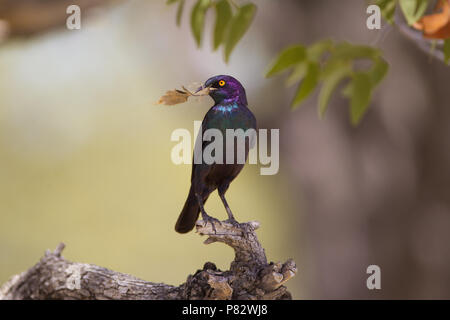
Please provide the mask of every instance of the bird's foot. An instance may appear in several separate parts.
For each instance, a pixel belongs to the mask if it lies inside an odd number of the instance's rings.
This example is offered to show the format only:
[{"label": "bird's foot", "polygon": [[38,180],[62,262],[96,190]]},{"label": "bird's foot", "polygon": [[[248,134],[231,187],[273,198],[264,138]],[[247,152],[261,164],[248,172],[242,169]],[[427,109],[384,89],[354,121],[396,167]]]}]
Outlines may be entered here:
[{"label": "bird's foot", "polygon": [[208,222],[210,223],[215,234],[217,233],[215,226],[215,223],[219,223],[217,224],[222,225],[221,221],[215,218],[208,215],[204,215],[203,214],[202,219],[204,222],[204,226],[206,226]]},{"label": "bird's foot", "polygon": [[239,229],[243,232],[243,236],[247,238],[247,234],[252,231],[249,223],[240,223],[233,217],[223,221],[226,223],[228,223],[232,225],[237,229]]},{"label": "bird's foot", "polygon": [[241,225],[237,220],[233,218],[230,218],[224,221],[224,222],[228,223],[238,228],[242,226]]}]

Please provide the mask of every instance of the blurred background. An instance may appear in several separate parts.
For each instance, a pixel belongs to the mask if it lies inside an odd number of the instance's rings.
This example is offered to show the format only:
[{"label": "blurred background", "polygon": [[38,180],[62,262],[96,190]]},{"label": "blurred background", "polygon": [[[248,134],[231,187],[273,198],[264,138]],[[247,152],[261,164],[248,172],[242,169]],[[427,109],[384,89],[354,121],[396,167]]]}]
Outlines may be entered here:
[{"label": "blurred background", "polygon": [[[205,40],[201,49],[197,49],[189,28],[189,15],[186,11],[179,29],[175,23],[176,8],[165,5],[165,1],[58,1],[61,7],[53,11],[44,7],[52,0],[20,0],[28,8],[22,16],[11,10],[11,0],[0,0],[0,79],[0,283],[35,264],[47,248],[54,249],[60,241],[67,244],[64,255],[69,260],[96,264],[150,281],[179,285],[207,261],[215,262],[220,269],[227,269],[233,258],[232,249],[219,244],[203,245],[200,237],[193,232],[183,236],[174,232],[174,224],[188,194],[191,170],[189,165],[174,165],[170,159],[172,130],[186,128],[193,132],[193,120],[201,120],[213,101],[208,97],[196,98],[185,104],[169,107],[154,104],[165,91],[195,82],[202,82],[216,74],[230,74],[239,79],[246,88],[250,107],[255,114],[260,128],[280,128],[280,172],[273,176],[261,176],[257,165],[247,165],[228,191],[228,201],[238,221],[259,220],[262,225],[258,235],[270,261],[295,260],[299,269],[298,275],[286,285],[296,299],[450,298],[450,103],[450,68],[430,58],[394,28],[372,31],[366,28],[366,2],[358,0],[275,1],[259,0],[255,21],[232,55],[228,65],[223,62],[222,54],[211,50],[212,15],[207,16]],[[358,127],[351,127],[348,117],[348,102],[337,95],[333,97],[325,120],[319,120],[316,112],[317,94],[310,97],[303,107],[293,112],[288,108],[294,92],[286,88],[284,78],[264,79],[266,67],[281,49],[293,43],[307,44],[326,38],[374,45],[382,49],[391,67],[387,78],[377,90],[368,113]],[[65,25],[65,9],[70,3],[82,6],[81,30],[51,27],[56,24]],[[368,290],[366,269],[371,263],[381,267],[381,290]],[[227,214],[215,193],[207,202],[206,209],[214,217],[225,219]],[[18,21],[8,27],[3,21]]]}]

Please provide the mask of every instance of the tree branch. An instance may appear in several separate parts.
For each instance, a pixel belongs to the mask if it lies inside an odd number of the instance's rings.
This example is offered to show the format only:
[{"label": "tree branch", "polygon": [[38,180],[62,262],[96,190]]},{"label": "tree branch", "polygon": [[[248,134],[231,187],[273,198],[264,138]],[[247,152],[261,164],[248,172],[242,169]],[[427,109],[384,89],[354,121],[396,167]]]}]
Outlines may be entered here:
[{"label": "tree branch", "polygon": [[187,281],[178,287],[161,283],[148,282],[127,274],[117,272],[95,265],[71,262],[63,258],[61,254],[65,245],[60,243],[54,252],[47,251],[38,263],[27,271],[13,277],[0,288],[0,300],[5,299],[138,299],[152,300],[198,299],[291,299],[291,295],[283,284],[295,275],[297,270],[294,260],[289,260],[283,264],[279,263],[268,263],[263,249],[257,238],[255,231],[259,226],[258,222],[245,223],[235,226],[226,222],[215,223],[216,234],[210,224],[204,225],[203,221],[198,221],[196,227],[198,234],[209,236],[204,243],[222,242],[232,247],[235,252],[235,257],[230,266],[230,270],[224,271],[218,270],[214,263],[209,262],[205,263],[202,269],[187,277]]},{"label": "tree branch", "polygon": [[443,40],[432,40],[424,38],[422,32],[415,30],[408,25],[404,17],[400,12],[400,10],[396,10],[395,17],[395,24],[402,35],[410,40],[410,41],[414,42],[416,46],[431,57],[439,60],[444,62],[444,54],[442,50],[443,46]]},{"label": "tree branch", "polygon": [[73,4],[78,5],[82,11],[83,16],[93,9],[103,7],[115,2],[119,2],[119,0],[79,0],[75,2],[71,0],[0,0],[0,43],[14,37],[28,37],[44,33],[56,29],[61,29],[66,27],[66,20],[69,15],[66,12],[67,7]]}]

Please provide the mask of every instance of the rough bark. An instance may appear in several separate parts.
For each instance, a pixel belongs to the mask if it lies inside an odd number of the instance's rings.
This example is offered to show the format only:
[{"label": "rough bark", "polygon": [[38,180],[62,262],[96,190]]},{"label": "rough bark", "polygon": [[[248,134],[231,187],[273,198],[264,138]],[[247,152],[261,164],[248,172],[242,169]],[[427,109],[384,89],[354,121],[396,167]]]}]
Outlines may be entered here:
[{"label": "rough bark", "polygon": [[232,247],[235,252],[235,257],[228,271],[221,271],[211,262],[205,263],[202,269],[187,277],[187,281],[179,286],[175,286],[159,283],[148,282],[127,274],[117,272],[101,267],[89,264],[71,262],[63,258],[61,254],[64,247],[62,243],[52,252],[48,250],[40,261],[27,271],[13,277],[0,288],[0,299],[137,299],[156,300],[189,299],[199,300],[204,299],[291,299],[291,295],[283,284],[298,272],[294,261],[289,260],[283,264],[279,263],[268,263],[263,249],[257,238],[255,231],[259,226],[259,222],[250,222],[235,226],[225,222],[215,224],[216,233],[210,224],[204,225],[202,220],[196,224],[197,233],[208,236],[205,243],[222,242]]}]

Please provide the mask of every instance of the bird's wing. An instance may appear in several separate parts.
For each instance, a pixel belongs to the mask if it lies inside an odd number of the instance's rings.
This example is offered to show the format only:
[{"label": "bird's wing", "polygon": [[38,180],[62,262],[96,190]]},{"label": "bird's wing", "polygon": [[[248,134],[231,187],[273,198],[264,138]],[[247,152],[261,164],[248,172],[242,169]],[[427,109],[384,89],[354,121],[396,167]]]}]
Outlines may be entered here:
[{"label": "bird's wing", "polygon": [[255,134],[251,135],[249,143],[249,148],[251,149],[255,147],[257,139],[257,124],[256,119],[253,113],[249,110],[250,116],[250,123],[249,128],[253,128],[255,130]]},{"label": "bird's wing", "polygon": [[[203,163],[196,163],[196,157],[201,156],[203,160],[203,151],[207,145],[211,143],[211,141],[204,141],[203,138],[205,131],[208,129],[206,125],[204,125],[207,120],[208,113],[203,120],[200,131],[201,130],[202,135],[198,134],[195,142],[193,160],[192,164],[191,183],[195,179],[199,179],[207,175],[211,169],[211,165],[206,164],[202,162]],[[201,149],[198,147],[201,146]]]}]

